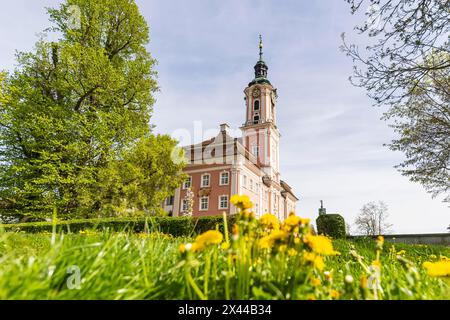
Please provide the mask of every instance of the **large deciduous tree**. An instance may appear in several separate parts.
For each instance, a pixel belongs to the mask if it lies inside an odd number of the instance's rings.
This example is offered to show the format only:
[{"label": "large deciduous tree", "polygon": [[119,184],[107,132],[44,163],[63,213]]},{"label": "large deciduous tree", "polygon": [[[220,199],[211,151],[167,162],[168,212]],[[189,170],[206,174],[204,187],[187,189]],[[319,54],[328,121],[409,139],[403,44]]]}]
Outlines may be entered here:
[{"label": "large deciduous tree", "polygon": [[354,74],[350,79],[354,85],[365,88],[376,105],[389,107],[382,119],[388,120],[398,136],[388,146],[393,150],[402,151],[407,159],[396,167],[413,181],[421,183],[433,196],[443,195],[445,201],[450,201],[450,28],[450,0],[346,0],[351,6],[351,12],[355,14],[367,7],[365,22],[355,28],[361,33],[369,36],[365,41],[369,44],[361,50],[357,45],[344,42],[342,49],[355,63]]},{"label": "large deciduous tree", "polygon": [[[114,191],[112,195],[120,194],[127,199],[129,208],[152,210],[171,184],[164,184],[172,178],[176,182],[182,179],[178,171],[181,165],[173,162],[168,155],[175,144],[166,137],[153,138],[149,122],[154,102],[153,93],[158,89],[153,68],[155,63],[146,48],[149,41],[149,29],[135,2],[131,0],[68,0],[57,8],[47,9],[53,26],[45,31],[57,33],[60,39],[56,42],[47,42],[43,36],[37,43],[34,51],[18,54],[18,68],[8,76],[2,86],[0,104],[0,157],[1,167],[0,194],[3,211],[27,216],[46,217],[56,207],[61,217],[101,215],[108,201],[98,195],[105,195],[105,189],[131,188],[127,185],[125,168],[133,166],[131,184],[149,186],[136,192],[146,192],[146,196],[132,197],[128,191]],[[105,181],[104,173],[113,169],[122,178],[117,180],[118,186],[110,185],[114,180]],[[139,162],[132,156],[140,153],[153,156],[146,158],[147,162]],[[157,189],[151,189],[149,182],[154,178]],[[122,199],[113,199],[124,206]],[[164,143],[160,146],[154,142],[160,140]],[[167,174],[166,179],[161,179],[161,174]],[[153,195],[160,190],[162,195]],[[159,157],[154,152],[162,152]]]},{"label": "large deciduous tree", "polygon": [[387,233],[390,229],[393,226],[387,222],[388,216],[388,208],[386,204],[381,201],[376,202],[370,202],[364,205],[361,209],[360,213],[355,220],[355,224],[358,231],[365,235],[370,236],[381,235]]}]

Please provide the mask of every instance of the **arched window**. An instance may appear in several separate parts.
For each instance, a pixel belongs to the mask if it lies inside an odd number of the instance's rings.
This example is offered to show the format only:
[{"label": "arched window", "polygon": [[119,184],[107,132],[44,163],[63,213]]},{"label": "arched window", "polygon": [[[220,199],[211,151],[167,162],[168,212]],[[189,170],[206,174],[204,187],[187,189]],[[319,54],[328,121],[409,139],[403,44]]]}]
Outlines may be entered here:
[{"label": "arched window", "polygon": [[254,122],[254,124],[258,124],[260,120],[260,116],[259,115],[255,115],[253,118]]},{"label": "arched window", "polygon": [[254,103],[254,111],[259,111],[260,109],[260,101],[258,100],[257,99]]}]

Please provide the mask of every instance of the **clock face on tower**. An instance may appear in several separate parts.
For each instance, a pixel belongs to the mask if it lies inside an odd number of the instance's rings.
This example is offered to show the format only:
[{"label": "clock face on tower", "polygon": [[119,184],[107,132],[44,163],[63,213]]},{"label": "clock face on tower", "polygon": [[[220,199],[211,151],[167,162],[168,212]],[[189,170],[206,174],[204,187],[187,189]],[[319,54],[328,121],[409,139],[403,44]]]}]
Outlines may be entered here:
[{"label": "clock face on tower", "polygon": [[254,98],[256,98],[260,96],[261,92],[257,87],[254,91],[253,89],[253,94],[252,94]]}]

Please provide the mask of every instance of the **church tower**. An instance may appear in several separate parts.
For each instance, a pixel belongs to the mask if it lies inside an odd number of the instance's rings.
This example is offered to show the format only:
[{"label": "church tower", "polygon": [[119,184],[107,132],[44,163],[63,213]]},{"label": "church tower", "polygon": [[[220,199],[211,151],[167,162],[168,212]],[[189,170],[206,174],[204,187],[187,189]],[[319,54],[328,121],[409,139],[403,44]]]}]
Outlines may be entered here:
[{"label": "church tower", "polygon": [[257,158],[257,164],[264,170],[266,177],[278,184],[280,183],[279,152],[279,148],[280,134],[277,127],[276,115],[277,91],[272,85],[268,79],[268,67],[263,59],[263,47],[262,38],[260,35],[259,52],[259,59],[254,67],[255,71],[255,77],[244,90],[246,105],[246,120],[241,129],[243,133],[243,145]]}]

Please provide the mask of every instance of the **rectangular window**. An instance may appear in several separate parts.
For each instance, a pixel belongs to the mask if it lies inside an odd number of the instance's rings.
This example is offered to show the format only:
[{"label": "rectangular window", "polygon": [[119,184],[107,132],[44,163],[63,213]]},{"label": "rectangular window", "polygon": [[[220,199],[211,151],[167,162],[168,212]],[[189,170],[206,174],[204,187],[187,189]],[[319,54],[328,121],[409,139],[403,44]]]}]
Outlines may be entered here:
[{"label": "rectangular window", "polygon": [[209,187],[210,185],[210,174],[205,174],[203,175],[202,176],[202,180],[201,187]]},{"label": "rectangular window", "polygon": [[183,189],[186,189],[191,187],[192,183],[192,178],[190,175],[183,184]]},{"label": "rectangular window", "polygon": [[257,157],[259,156],[259,146],[255,145],[253,146],[252,147],[252,154]]},{"label": "rectangular window", "polygon": [[253,181],[254,180],[250,179],[250,190],[253,191]]},{"label": "rectangular window", "polygon": [[220,176],[220,185],[228,185],[229,183],[229,173],[227,172],[222,172]]},{"label": "rectangular window", "polygon": [[182,204],[182,212],[187,212],[188,210],[188,201],[187,199],[183,199]]},{"label": "rectangular window", "polygon": [[256,215],[259,215],[259,204],[257,203],[255,203],[255,211]]},{"label": "rectangular window", "polygon": [[246,187],[247,187],[247,176],[245,175],[243,175],[243,186]]},{"label": "rectangular window", "polygon": [[205,211],[209,209],[209,198],[207,197],[203,197],[201,198],[200,199],[200,206],[199,210],[201,211]]},{"label": "rectangular window", "polygon": [[274,210],[273,210],[276,215],[278,212],[278,196],[275,196],[274,199]]},{"label": "rectangular window", "polygon": [[174,196],[171,196],[167,198],[166,201],[166,205],[168,206],[172,206],[174,203]]},{"label": "rectangular window", "polygon": [[219,209],[228,209],[228,202],[229,204],[228,196],[226,195],[222,196],[220,196],[219,199]]}]

